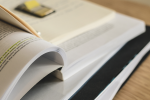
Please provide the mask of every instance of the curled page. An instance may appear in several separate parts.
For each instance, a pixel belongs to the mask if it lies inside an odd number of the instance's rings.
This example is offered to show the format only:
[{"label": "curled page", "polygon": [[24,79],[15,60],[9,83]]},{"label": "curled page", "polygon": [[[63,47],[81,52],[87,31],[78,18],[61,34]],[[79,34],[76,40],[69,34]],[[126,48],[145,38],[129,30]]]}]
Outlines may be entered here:
[{"label": "curled page", "polygon": [[15,93],[22,93],[17,95],[17,97],[13,97],[16,99],[11,98],[11,100],[18,100],[27,92],[39,81],[48,74],[57,69],[62,67],[67,64],[66,63],[66,59],[65,52],[61,49],[35,36],[26,32],[25,32],[2,21],[0,21],[0,47],[0,100],[8,100],[13,92],[16,85],[23,78],[25,79],[22,82],[25,84],[21,84],[20,90],[19,90]]},{"label": "curled page", "polygon": [[0,5],[0,19],[7,22],[8,23],[9,23],[19,28],[31,33],[38,37],[40,37],[34,29],[29,25],[17,16],[7,9]]}]

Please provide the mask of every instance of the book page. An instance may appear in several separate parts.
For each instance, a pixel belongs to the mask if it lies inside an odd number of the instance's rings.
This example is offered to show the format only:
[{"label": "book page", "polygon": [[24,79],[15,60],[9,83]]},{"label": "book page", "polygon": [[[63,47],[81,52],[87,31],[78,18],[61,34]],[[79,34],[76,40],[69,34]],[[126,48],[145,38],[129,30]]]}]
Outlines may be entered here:
[{"label": "book page", "polygon": [[23,75],[14,88],[12,92],[7,100],[19,100],[37,83],[44,77],[50,73],[52,71],[57,69],[55,68],[59,68],[63,66],[59,64],[48,59],[47,59],[43,56],[39,58],[28,68],[28,69]]},{"label": "book page", "polygon": [[[53,69],[49,70],[49,73],[63,66],[64,63],[60,63],[64,61],[65,53],[59,48],[54,46],[48,42],[45,41],[35,36],[9,25],[6,23],[2,21],[0,21],[0,48],[1,46],[0,53],[0,99],[3,100],[7,99],[9,96],[9,95],[23,74],[35,60],[41,56],[46,53],[48,54],[51,52],[55,52],[59,54],[62,58],[63,61],[60,61],[56,59],[57,57],[54,56],[55,60],[57,63],[57,60],[59,64],[56,64],[55,68],[51,68]],[[46,60],[49,57],[45,57]],[[36,82],[37,82],[40,80],[39,78]],[[33,84],[37,84],[35,82]],[[51,60],[50,58],[49,60]],[[45,70],[47,70],[46,68]]]},{"label": "book page", "polygon": [[83,31],[92,29],[93,28],[96,26],[106,22],[110,20],[115,16],[114,11],[105,8],[89,2],[88,1],[78,0],[37,0],[40,4],[54,9],[56,12],[47,16],[43,18],[39,18],[16,10],[15,9],[18,5],[22,4],[25,0],[6,0],[0,0],[0,4],[9,9],[9,10],[13,12],[21,18],[28,23],[37,31],[41,32],[41,35],[40,35],[44,40],[49,41],[54,43],[59,41],[60,42],[67,40],[67,39],[82,33]]},{"label": "book page", "polygon": [[[62,43],[58,45],[60,47],[64,49],[65,50],[68,57],[69,64],[71,64],[80,59],[84,56],[87,55],[98,48],[99,47],[103,45],[104,41],[110,41],[110,37],[108,40],[106,36],[105,39],[101,40],[103,39],[101,38],[100,37],[104,35],[107,32],[113,29],[114,27],[114,25],[110,23],[107,23],[103,25],[95,28],[82,34],[70,39],[69,40]],[[99,42],[94,40],[98,38],[99,36],[99,38],[98,40],[102,42],[97,43]],[[104,55],[104,52],[103,53]]]},{"label": "book page", "polygon": [[0,14],[0,19],[4,21],[17,27],[23,30],[33,34],[38,37],[41,37],[39,36],[38,36],[36,31],[31,27],[29,26],[31,25],[29,25],[14,14],[10,11],[4,7],[0,5],[0,12],[1,16]]},{"label": "book page", "polygon": [[[60,81],[60,80],[51,75],[49,75],[46,77],[31,89],[21,100],[71,100],[71,97],[78,91],[82,88],[82,87],[88,80],[101,66],[108,61],[110,57],[114,55],[117,50],[116,50],[109,52],[107,55],[99,59],[91,64],[87,65],[88,66],[71,77],[64,81]],[[85,98],[84,100],[86,100]]]},{"label": "book page", "polygon": [[120,14],[116,14],[116,18],[113,20],[109,22],[90,31],[87,31],[85,35],[83,32],[83,34],[73,38],[63,43],[59,46],[65,49],[68,60],[68,66],[63,68],[61,71],[66,79],[70,77],[69,76],[74,74],[78,72],[78,71],[82,69],[88,64],[92,63],[94,60],[103,56],[109,52],[113,50],[120,45],[122,45],[128,41],[141,34],[145,31],[145,26],[144,22],[127,16]]}]

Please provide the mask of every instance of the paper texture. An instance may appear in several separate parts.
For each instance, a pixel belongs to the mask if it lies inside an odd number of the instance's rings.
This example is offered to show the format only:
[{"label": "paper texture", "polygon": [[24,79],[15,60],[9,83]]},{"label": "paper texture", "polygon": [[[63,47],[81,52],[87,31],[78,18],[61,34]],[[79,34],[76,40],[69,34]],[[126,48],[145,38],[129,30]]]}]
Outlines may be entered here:
[{"label": "paper texture", "polygon": [[[0,47],[2,48],[0,51],[0,95],[1,100],[7,100],[12,91],[15,86],[21,77],[24,73],[36,59],[45,54],[49,54],[49,56],[44,57],[51,62],[51,60],[57,62],[54,66],[49,65],[50,69],[46,68],[43,70],[48,71],[49,71],[49,73],[59,68],[64,66],[66,61],[65,62],[66,58],[64,51],[59,48],[54,46],[48,42],[45,41],[35,36],[9,25],[1,21],[0,22],[0,30],[1,28],[0,37]],[[35,84],[46,75],[48,74],[48,72],[42,75],[41,73],[40,78],[39,76],[37,80],[35,77],[35,82],[33,79],[32,81],[28,88],[21,94],[22,96]],[[60,55],[58,60],[56,59],[58,55],[54,55],[50,57],[49,57],[52,52],[58,53]],[[45,62],[43,65],[46,64]]]},{"label": "paper texture", "polygon": [[[10,0],[8,1],[0,0],[0,4],[1,4],[17,15],[32,26],[35,30],[41,32],[41,35],[40,35],[44,40],[52,42],[55,44],[58,44],[62,42],[62,41],[66,41],[66,40],[79,34],[80,34],[86,30],[89,30],[110,20],[114,18],[115,14],[115,12],[109,9],[99,6],[95,4],[89,3],[88,1],[76,0],[39,0],[39,3],[48,7],[52,8],[56,10],[56,12],[50,15],[43,18],[39,18],[16,10],[15,9],[18,5],[24,2],[24,0],[13,0],[13,2]],[[101,13],[96,13],[99,12]]]},{"label": "paper texture", "polygon": [[37,59],[28,69],[23,75],[14,88],[11,94],[7,100],[20,100],[24,95],[25,94],[37,83],[44,77],[50,73],[58,68],[60,68],[63,66],[59,64],[49,60],[44,57],[41,57]]},{"label": "paper texture", "polygon": [[19,28],[31,33],[38,37],[40,37],[35,30],[31,27],[25,22],[18,17],[14,14],[2,6],[0,4],[0,12],[1,16],[0,14],[0,19],[9,23]]},{"label": "paper texture", "polygon": [[[97,27],[97,28],[87,32],[88,36],[90,36],[90,34],[95,34],[98,36],[91,38],[92,37],[88,37],[92,39],[88,39],[88,41],[84,42],[80,42],[84,44],[77,45],[76,43],[81,41],[77,40],[73,40],[75,39],[69,40],[70,41],[63,46],[70,46],[71,44],[71,49],[69,49],[66,53],[68,60],[68,66],[63,68],[61,71],[63,73],[64,79],[66,79],[70,77],[72,75],[76,73],[82,69],[87,65],[93,62],[97,59],[104,56],[109,52],[113,50],[120,45],[125,43],[131,39],[141,34],[145,31],[145,26],[144,22],[127,16],[117,13],[116,16],[116,18],[107,23],[103,26]],[[104,28],[107,27],[109,28]],[[108,30],[105,30],[106,29]],[[70,45],[67,45],[68,44]]]},{"label": "paper texture", "polygon": [[49,99],[56,100],[69,100],[69,99],[75,92],[79,90],[82,85],[84,85],[84,84],[98,69],[120,49],[120,47],[115,50],[111,52],[109,52],[106,56],[101,58],[94,62],[88,65],[87,66],[87,67],[82,70],[79,71],[79,72],[68,79],[64,81],[61,81],[50,75],[48,79],[47,77],[38,84],[33,87],[21,100],[51,100]]}]

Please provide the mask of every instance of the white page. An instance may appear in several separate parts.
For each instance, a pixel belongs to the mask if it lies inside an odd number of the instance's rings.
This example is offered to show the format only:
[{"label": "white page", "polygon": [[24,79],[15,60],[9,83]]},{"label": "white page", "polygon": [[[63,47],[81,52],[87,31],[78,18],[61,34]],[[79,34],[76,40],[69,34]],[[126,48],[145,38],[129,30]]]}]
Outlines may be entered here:
[{"label": "white page", "polygon": [[37,59],[27,70],[23,75],[19,81],[14,88],[14,89],[11,94],[7,100],[20,100],[28,91],[29,90],[44,77],[50,73],[51,72],[55,70],[57,69],[55,68],[60,68],[63,66],[59,64],[49,60],[50,59],[46,59],[45,57],[41,57]]},{"label": "white page", "polygon": [[19,28],[25,31],[35,34],[37,36],[35,33],[36,33],[34,29],[33,29],[27,24],[20,19],[11,12],[10,12],[6,9],[0,5],[0,19],[6,22]]},{"label": "white page", "polygon": [[59,41],[59,43],[68,39],[72,37],[85,31],[85,30],[89,30],[108,21],[112,19],[115,15],[114,11],[111,10],[104,7],[101,7],[95,4],[89,3],[88,1],[80,0],[38,0],[40,3],[46,6],[51,7],[56,10],[56,12],[50,15],[43,18],[39,18],[16,10],[15,9],[18,5],[23,3],[26,0],[6,0],[0,0],[0,4],[7,8],[11,11],[13,12],[28,23],[36,30],[41,32],[41,37],[45,40],[55,43]]},{"label": "white page", "polygon": [[[58,45],[59,47],[63,48],[66,52],[69,60],[69,64],[73,63],[74,62],[80,58],[86,55],[102,46],[109,43],[114,40],[122,36],[123,35],[128,34],[125,32],[127,32],[133,29],[134,31],[134,28],[139,26],[140,24],[141,26],[141,30],[134,32],[136,33],[127,33],[130,34],[132,35],[128,35],[128,37],[121,38],[124,40],[119,40],[116,42],[121,42],[125,40],[127,40],[126,41],[135,37],[143,32],[144,32],[144,25],[143,21],[138,20],[121,14],[117,13],[116,18],[112,20],[101,26],[95,28],[91,30],[86,32],[63,43]],[[112,44],[114,44],[113,42]]]},{"label": "white page", "polygon": [[[65,79],[69,78],[72,75],[76,73],[87,65],[91,63],[97,59],[104,56],[106,54],[111,51],[112,51],[120,45],[122,45],[135,37],[141,34],[145,31],[145,25],[143,21],[135,19],[131,17],[117,13],[115,19],[107,23],[103,26],[101,26],[94,30],[94,29],[90,32],[84,35],[78,36],[77,39],[75,39],[76,37],[71,40],[69,40],[65,43],[59,46],[66,50],[66,54],[69,61],[68,62],[68,66],[63,68],[62,71],[64,78]],[[92,38],[87,36],[93,36]],[[65,48],[69,48],[68,50]],[[84,39],[86,40],[81,40]],[[95,34],[96,32],[96,36]]]},{"label": "white page", "polygon": [[[1,100],[3,100],[7,99],[12,90],[20,78],[23,74],[28,68],[37,58],[46,53],[51,52],[55,52],[62,56],[62,60],[64,61],[64,65],[65,63],[64,58],[65,60],[65,53],[59,48],[54,46],[48,42],[42,40],[28,33],[24,32],[9,25],[1,21],[0,22],[0,27],[1,31],[0,32],[0,36],[1,40],[0,41],[0,48],[1,46],[0,53],[0,92],[0,96]],[[57,65],[56,70],[58,67]]]},{"label": "white page", "polygon": [[[99,59],[86,67],[82,70],[80,71],[76,74],[64,81],[61,81],[52,76],[47,77],[46,79],[42,81],[30,90],[21,100],[68,100],[73,94],[79,90],[92,75],[99,69],[118,51],[121,47],[120,47],[115,50],[111,52],[106,56],[102,58]],[[116,81],[112,81],[113,84],[117,86],[118,85],[114,83],[116,82],[119,83],[119,84],[124,82],[127,77],[126,78],[126,73],[130,73],[129,69],[133,70],[136,65],[147,52],[149,49],[150,51],[150,44],[148,44],[140,53],[136,55],[136,57],[130,62],[133,63],[128,65],[116,78],[117,79]],[[116,94],[116,89],[119,89],[117,88],[109,88],[110,84],[108,87],[103,90],[108,92],[106,93],[102,91],[100,95],[101,97],[103,94],[104,93],[105,98],[99,100],[110,100],[107,98],[114,96],[115,92]],[[115,91],[111,93],[109,92],[113,91],[113,90]],[[107,93],[110,93],[110,94],[111,95],[107,94]],[[118,79],[119,76],[119,81]],[[100,99],[95,99],[98,100]],[[120,77],[121,75],[121,79]],[[112,90],[109,90],[110,89]]]},{"label": "white page", "polygon": [[78,72],[79,73],[75,74],[66,80],[64,81],[59,80],[54,77],[50,76],[33,87],[21,100],[68,100],[76,91],[80,89],[80,88],[95,72],[115,54],[122,46],[119,47],[113,51],[108,53],[109,54],[105,56],[90,64],[86,67]]}]

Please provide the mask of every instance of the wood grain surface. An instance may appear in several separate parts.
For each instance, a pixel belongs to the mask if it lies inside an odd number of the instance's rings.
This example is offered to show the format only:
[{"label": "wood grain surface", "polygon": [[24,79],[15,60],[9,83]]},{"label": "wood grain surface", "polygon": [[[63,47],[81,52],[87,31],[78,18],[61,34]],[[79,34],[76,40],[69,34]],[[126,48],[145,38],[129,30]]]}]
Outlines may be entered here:
[{"label": "wood grain surface", "polygon": [[[140,66],[131,77],[123,87],[116,95],[113,100],[150,100],[150,54],[147,58]],[[138,3],[128,1],[124,0],[89,0],[91,1],[99,4],[110,8],[113,9],[118,12],[123,13],[130,16],[135,17],[139,19],[144,20],[147,25],[150,25],[150,6],[148,6]]]}]

